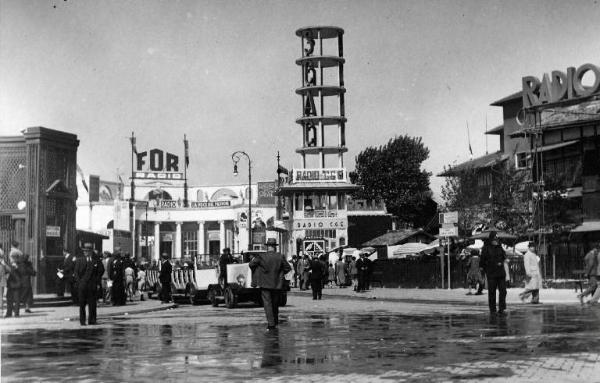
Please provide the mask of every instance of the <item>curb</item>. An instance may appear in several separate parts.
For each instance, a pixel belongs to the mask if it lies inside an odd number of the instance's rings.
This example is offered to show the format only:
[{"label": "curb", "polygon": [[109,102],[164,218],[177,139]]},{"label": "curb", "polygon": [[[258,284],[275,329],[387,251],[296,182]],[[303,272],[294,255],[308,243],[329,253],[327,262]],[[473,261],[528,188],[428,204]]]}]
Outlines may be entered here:
[{"label": "curb", "polygon": [[[444,304],[460,305],[471,306],[487,306],[487,301],[483,302],[475,301],[471,302],[467,302],[460,300],[440,300],[428,299],[406,298],[375,297],[361,296],[350,295],[334,294],[323,294],[323,296],[333,297],[337,299],[356,300],[374,300],[392,302],[409,303],[432,304],[437,304],[435,305]],[[309,296],[310,293],[292,292],[288,292],[289,295],[300,296]]]},{"label": "curb", "polygon": [[[323,296],[332,297],[337,299],[354,300],[382,301],[387,302],[409,303],[428,304],[437,305],[442,304],[446,304],[464,306],[481,306],[487,308],[488,304],[487,299],[484,301],[472,301],[470,302],[462,300],[451,300],[429,299],[407,298],[375,297],[353,295],[333,294],[323,294]],[[561,304],[568,305],[575,304],[580,305],[579,301],[558,301],[548,300],[541,303],[551,304]],[[288,291],[288,295],[299,296],[306,296],[310,297],[310,292],[308,293],[295,291]],[[507,304],[516,304],[520,306],[536,306],[529,303],[523,303],[520,301],[507,301]]]},{"label": "curb", "polygon": [[[150,308],[141,310],[125,311],[102,315],[98,315],[96,319],[114,319],[117,317],[129,315],[149,313],[149,312],[162,311],[170,309],[178,308],[180,306],[177,304],[169,304],[171,305],[166,305],[154,308]],[[62,320],[66,321],[79,321],[79,316],[72,317],[67,317]]]}]

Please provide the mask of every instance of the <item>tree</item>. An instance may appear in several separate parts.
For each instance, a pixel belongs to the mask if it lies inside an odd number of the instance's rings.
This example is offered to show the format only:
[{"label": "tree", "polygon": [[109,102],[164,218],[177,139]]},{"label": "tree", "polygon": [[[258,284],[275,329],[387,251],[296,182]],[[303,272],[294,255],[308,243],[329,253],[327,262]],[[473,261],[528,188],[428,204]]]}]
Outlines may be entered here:
[{"label": "tree", "polygon": [[[453,176],[446,178],[446,183],[441,189],[441,195],[445,203],[445,208],[449,211],[457,211],[459,218],[458,226],[461,233],[470,233],[474,226],[489,216],[489,207],[484,204],[475,204],[474,202],[484,199],[482,195],[482,190],[478,185],[478,172],[472,168],[468,168]],[[444,172],[449,171],[446,167]]]},{"label": "tree", "polygon": [[526,186],[528,182],[528,172],[509,167],[505,162],[485,169],[465,168],[452,176],[446,178],[446,183],[442,188],[442,197],[445,202],[446,209],[459,212],[459,229],[464,233],[469,233],[478,224],[484,224],[489,227],[510,232],[522,232],[531,225],[528,207],[528,195]]},{"label": "tree", "polygon": [[389,212],[396,216],[405,223],[415,226],[425,226],[436,213],[436,209],[431,210],[431,193],[429,187],[429,178],[432,174],[421,169],[421,165],[429,156],[429,149],[424,146],[421,137],[410,137],[405,135],[392,138],[387,144],[377,147],[368,147],[356,156],[356,170],[350,173],[350,177],[353,183],[364,186],[354,194],[354,198],[365,199],[383,200]]}]

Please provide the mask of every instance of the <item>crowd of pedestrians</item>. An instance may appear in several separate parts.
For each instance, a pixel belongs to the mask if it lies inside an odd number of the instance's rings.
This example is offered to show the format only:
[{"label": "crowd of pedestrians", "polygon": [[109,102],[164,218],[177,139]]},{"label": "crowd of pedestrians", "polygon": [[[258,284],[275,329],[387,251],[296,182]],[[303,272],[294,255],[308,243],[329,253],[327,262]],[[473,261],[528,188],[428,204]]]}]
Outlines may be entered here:
[{"label": "crowd of pedestrians", "polygon": [[13,240],[7,255],[0,246],[0,310],[4,310],[4,294],[6,289],[6,310],[3,317],[20,317],[20,311],[21,303],[25,304],[25,312],[30,314],[33,303],[33,294],[31,278],[36,275],[33,265],[28,254],[24,254],[19,248],[19,243]]},{"label": "crowd of pedestrians", "polygon": [[338,259],[333,263],[328,262],[326,255],[313,255],[312,259],[306,254],[292,257],[292,267],[295,272],[294,276],[293,285],[301,290],[312,290],[314,300],[318,300],[322,298],[322,289],[326,287],[331,288],[337,287],[344,288],[351,287],[355,291],[360,293],[370,289],[371,277],[374,267],[373,262],[368,258],[369,252],[360,252],[358,259],[354,256],[346,256],[340,251],[338,254]]}]

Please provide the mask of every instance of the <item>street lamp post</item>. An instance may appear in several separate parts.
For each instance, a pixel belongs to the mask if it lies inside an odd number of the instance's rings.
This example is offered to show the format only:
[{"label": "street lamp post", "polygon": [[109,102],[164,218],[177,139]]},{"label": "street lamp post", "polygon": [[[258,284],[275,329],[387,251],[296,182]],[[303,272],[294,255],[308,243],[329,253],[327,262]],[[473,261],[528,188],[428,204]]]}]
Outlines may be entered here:
[{"label": "street lamp post", "polygon": [[248,233],[248,251],[252,250],[252,227],[251,202],[252,198],[251,169],[251,160],[248,154],[243,151],[237,151],[232,154],[232,160],[234,165],[233,172],[234,176],[238,176],[238,170],[237,165],[243,156],[247,158],[248,164],[248,215],[247,219]]}]

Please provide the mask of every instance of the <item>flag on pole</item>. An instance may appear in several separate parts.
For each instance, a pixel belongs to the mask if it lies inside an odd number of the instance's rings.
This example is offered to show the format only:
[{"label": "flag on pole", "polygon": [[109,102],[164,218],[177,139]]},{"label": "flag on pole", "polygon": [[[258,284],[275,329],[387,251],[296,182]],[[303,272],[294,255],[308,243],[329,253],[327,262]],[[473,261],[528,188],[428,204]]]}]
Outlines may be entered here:
[{"label": "flag on pole", "polygon": [[470,134],[468,125],[468,121],[467,124],[467,125],[468,141],[470,156],[471,161],[473,158],[473,153],[470,141]]},{"label": "flag on pole", "polygon": [[288,175],[289,173],[288,169],[278,164],[278,166],[277,171],[278,175],[284,174]]},{"label": "flag on pole", "polygon": [[85,176],[82,170],[78,164],[76,166],[77,172],[81,178],[82,182],[83,185],[87,193],[88,192],[89,194],[89,189],[87,184],[85,180]]},{"label": "flag on pole", "polygon": [[189,144],[188,140],[187,140],[185,135],[184,134],[184,139],[185,157],[185,163],[186,169],[189,165]]},{"label": "flag on pole", "polygon": [[135,137],[133,132],[132,131],[132,136],[130,138],[131,145],[132,147],[132,151],[136,154],[138,154],[136,144],[136,137]]}]

